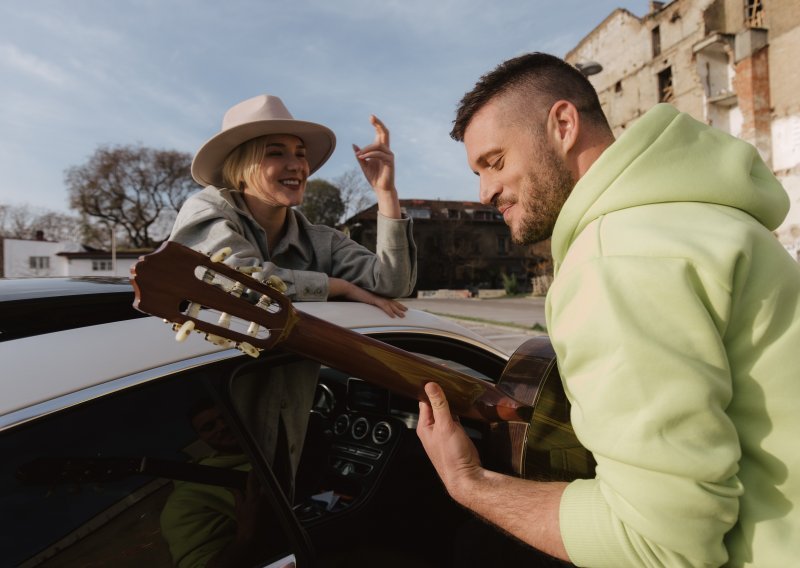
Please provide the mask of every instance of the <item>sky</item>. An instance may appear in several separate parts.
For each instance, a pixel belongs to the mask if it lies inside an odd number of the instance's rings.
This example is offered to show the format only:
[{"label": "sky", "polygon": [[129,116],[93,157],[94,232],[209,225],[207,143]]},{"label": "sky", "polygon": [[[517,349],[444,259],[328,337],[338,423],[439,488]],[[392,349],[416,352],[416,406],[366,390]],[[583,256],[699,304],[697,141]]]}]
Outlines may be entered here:
[{"label": "sky", "polygon": [[375,136],[368,117],[374,113],[389,126],[396,163],[396,183],[401,198],[477,201],[477,180],[467,167],[463,146],[448,137],[457,103],[479,78],[505,59],[534,50],[563,56],[617,8],[625,8],[640,18],[647,12],[648,0],[509,0],[491,3],[484,0],[283,0],[114,0],[0,0],[0,204],[69,212],[64,173],[68,168],[86,163],[97,147],[133,144],[192,153],[220,129],[223,112],[240,101],[264,93],[280,96],[295,118],[323,123],[337,134],[337,147],[331,159],[313,176],[331,180],[356,167],[350,144],[367,145]]}]

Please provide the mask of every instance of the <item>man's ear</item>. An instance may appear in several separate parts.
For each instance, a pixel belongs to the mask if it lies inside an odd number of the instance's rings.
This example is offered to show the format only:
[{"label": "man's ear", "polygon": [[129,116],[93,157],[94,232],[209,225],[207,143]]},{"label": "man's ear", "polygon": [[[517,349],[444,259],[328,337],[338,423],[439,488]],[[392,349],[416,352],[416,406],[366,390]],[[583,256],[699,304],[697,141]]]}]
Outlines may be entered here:
[{"label": "man's ear", "polygon": [[553,104],[549,112],[547,122],[547,132],[548,138],[562,157],[566,157],[567,155],[576,145],[580,131],[580,115],[577,109],[571,102],[564,100],[559,100]]}]

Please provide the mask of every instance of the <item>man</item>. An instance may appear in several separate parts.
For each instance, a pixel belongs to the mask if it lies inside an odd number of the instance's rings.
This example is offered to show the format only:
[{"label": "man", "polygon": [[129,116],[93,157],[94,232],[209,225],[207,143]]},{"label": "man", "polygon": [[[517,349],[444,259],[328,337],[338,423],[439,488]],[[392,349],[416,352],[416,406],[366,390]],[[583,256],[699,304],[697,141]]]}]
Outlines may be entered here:
[{"label": "man", "polygon": [[[247,486],[245,491],[197,482],[177,481],[162,511],[160,520],[162,533],[169,546],[174,563],[178,568],[251,566],[267,557],[271,551],[265,534],[274,536],[282,534],[274,527],[268,503],[261,492],[256,476],[251,473],[247,478]],[[213,454],[202,459],[198,463],[205,466],[250,472],[251,466],[234,433],[229,427],[221,410],[211,399],[203,398],[194,402],[187,413],[191,424],[200,439],[213,450]]]},{"label": "man", "polygon": [[591,84],[575,69],[553,56],[535,53],[507,61],[488,74],[462,99],[451,136],[464,142],[469,164],[480,179],[480,200],[498,207],[517,242],[532,243],[552,236],[555,277],[546,302],[547,321],[578,439],[597,459],[596,478],[569,483],[522,480],[482,469],[476,449],[452,417],[440,387],[426,384],[429,403],[420,403],[419,437],[453,499],[531,546],[580,566],[787,566],[796,563],[800,548],[800,454],[795,437],[800,433],[800,416],[795,407],[800,397],[800,269],[771,234],[788,212],[788,197],[752,146],[700,123],[666,105],[657,105],[615,142]]}]

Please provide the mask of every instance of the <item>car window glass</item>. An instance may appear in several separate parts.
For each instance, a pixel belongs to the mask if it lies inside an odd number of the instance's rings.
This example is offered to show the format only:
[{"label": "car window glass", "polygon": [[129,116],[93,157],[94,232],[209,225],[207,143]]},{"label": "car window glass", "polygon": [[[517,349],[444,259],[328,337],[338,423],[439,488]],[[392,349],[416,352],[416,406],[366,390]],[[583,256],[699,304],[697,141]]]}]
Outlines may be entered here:
[{"label": "car window glass", "polygon": [[[196,370],[185,374],[95,400],[0,433],[0,450],[5,458],[0,468],[0,508],[4,530],[0,536],[0,551],[5,565],[40,566],[179,566],[202,565],[233,541],[242,525],[234,494],[235,486],[242,496],[259,495],[257,481],[247,485],[250,464],[236,435],[228,427],[225,409],[215,402],[214,381],[201,381]],[[286,539],[269,511],[247,522],[275,538],[261,539],[281,546],[247,549],[245,566],[284,554]]]},{"label": "car window glass", "polygon": [[[258,359],[243,365],[232,375],[231,396],[234,407],[277,474],[284,477],[284,486],[299,518],[307,526],[365,500],[389,462],[399,440],[405,436],[415,437],[418,409],[418,402],[369,383],[369,376],[354,376],[346,369],[334,369],[300,357],[292,357],[276,367]],[[435,363],[487,381],[492,368],[485,362],[475,370],[476,350],[466,345],[436,337],[403,335],[399,340],[389,338],[388,343],[398,343],[402,349]],[[492,362],[497,376],[502,368],[500,360]]]}]

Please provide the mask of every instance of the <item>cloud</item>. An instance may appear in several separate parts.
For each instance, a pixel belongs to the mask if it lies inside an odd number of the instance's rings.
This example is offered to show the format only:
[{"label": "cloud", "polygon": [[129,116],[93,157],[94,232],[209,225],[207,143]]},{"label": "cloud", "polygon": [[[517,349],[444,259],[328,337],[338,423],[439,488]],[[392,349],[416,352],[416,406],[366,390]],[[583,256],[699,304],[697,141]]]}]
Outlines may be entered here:
[{"label": "cloud", "polygon": [[56,65],[49,62],[31,53],[23,51],[15,45],[8,43],[0,44],[0,64],[6,67],[20,72],[28,76],[51,84],[57,86],[62,86],[69,83],[69,75]]}]

